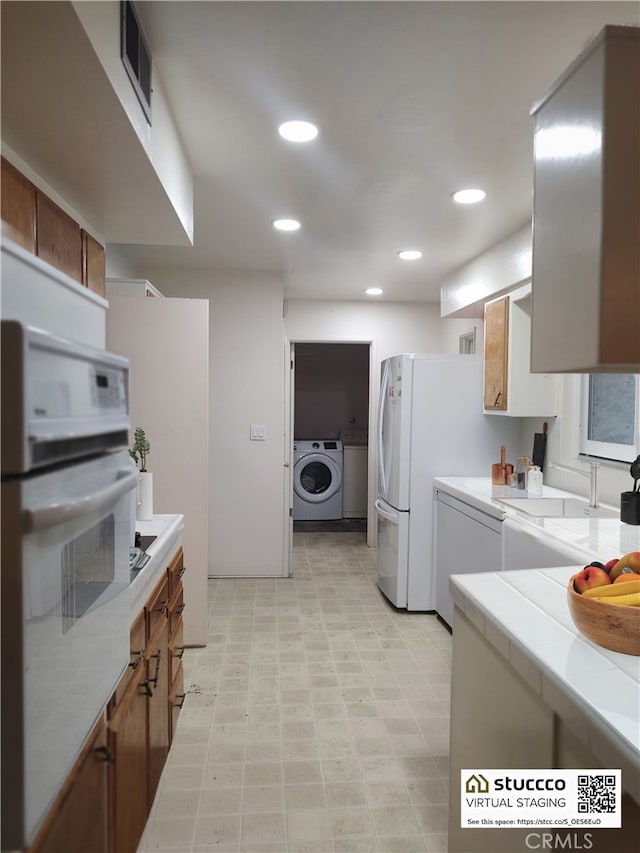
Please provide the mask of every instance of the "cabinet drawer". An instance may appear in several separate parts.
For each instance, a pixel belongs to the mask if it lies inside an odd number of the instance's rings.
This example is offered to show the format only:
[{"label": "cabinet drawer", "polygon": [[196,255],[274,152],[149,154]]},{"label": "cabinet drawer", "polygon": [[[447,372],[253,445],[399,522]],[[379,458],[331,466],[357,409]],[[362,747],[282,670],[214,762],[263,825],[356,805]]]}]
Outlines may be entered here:
[{"label": "cabinet drawer", "polygon": [[146,628],[144,611],[141,610],[130,629],[130,663],[120,679],[109,707],[115,709],[120,702],[132,678],[138,671],[143,664],[144,660],[145,640]]},{"label": "cabinet drawer", "polygon": [[183,634],[183,622],[180,618],[170,636],[169,644],[170,664],[170,684],[174,684],[178,670],[182,665],[181,661],[184,653]]},{"label": "cabinet drawer", "polygon": [[184,565],[184,555],[181,547],[174,557],[168,568],[169,588],[169,593],[172,598],[178,587],[181,583],[181,579],[186,569]]},{"label": "cabinet drawer", "polygon": [[167,620],[167,616],[169,601],[169,584],[168,579],[165,575],[160,581],[145,605],[146,621],[146,636],[147,642],[152,638],[163,622]]},{"label": "cabinet drawer", "polygon": [[181,584],[170,601],[169,610],[170,634],[174,631],[179,621],[181,621],[182,614],[185,606],[184,599],[184,592]]}]

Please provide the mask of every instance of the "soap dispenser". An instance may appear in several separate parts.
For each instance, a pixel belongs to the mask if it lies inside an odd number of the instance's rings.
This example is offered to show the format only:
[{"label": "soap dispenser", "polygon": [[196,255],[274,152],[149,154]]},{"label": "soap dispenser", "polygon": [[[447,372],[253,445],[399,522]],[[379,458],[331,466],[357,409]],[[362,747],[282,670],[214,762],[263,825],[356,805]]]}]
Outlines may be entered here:
[{"label": "soap dispenser", "polygon": [[542,472],[539,466],[533,465],[528,468],[527,484],[527,488],[529,496],[542,496],[543,478]]}]

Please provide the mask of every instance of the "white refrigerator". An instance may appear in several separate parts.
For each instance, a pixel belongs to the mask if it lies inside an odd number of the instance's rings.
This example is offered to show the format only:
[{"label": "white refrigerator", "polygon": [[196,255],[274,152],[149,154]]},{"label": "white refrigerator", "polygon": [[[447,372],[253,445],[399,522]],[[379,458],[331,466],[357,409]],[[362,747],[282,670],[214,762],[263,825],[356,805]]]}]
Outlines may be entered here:
[{"label": "white refrigerator", "polygon": [[435,610],[435,581],[433,567],[433,478],[439,476],[491,476],[491,464],[500,460],[500,445],[506,445],[508,459],[515,459],[519,425],[516,419],[483,415],[483,363],[481,357],[469,355],[402,354],[383,361],[378,416],[378,493],[376,502],[378,535],[378,586],[395,607],[418,611]]}]

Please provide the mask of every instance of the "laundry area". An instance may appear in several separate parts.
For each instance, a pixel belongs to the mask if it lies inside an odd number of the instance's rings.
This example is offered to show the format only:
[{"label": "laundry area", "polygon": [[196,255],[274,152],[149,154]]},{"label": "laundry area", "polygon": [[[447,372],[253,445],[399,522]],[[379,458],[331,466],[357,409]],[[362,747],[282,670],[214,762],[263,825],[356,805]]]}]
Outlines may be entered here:
[{"label": "laundry area", "polygon": [[292,347],[295,360],[293,397],[294,415],[293,484],[293,522],[295,531],[366,531],[368,494],[368,448],[370,345],[365,343],[295,343]]}]

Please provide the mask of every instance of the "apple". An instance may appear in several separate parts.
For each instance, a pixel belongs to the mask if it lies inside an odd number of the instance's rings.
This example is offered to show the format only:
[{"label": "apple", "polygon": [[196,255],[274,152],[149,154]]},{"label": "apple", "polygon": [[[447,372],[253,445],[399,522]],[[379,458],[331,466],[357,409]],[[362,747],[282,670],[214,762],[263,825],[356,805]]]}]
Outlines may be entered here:
[{"label": "apple", "polygon": [[605,585],[610,585],[612,582],[607,571],[596,566],[588,565],[574,577],[574,588],[576,592],[581,593],[588,589]]},{"label": "apple", "polygon": [[605,563],[605,569],[609,572],[616,565],[620,558],[613,558]]},{"label": "apple", "polygon": [[611,580],[614,581],[622,573],[622,569],[626,567],[630,568],[635,574],[640,574],[640,551],[631,552],[620,558],[610,571]]}]

